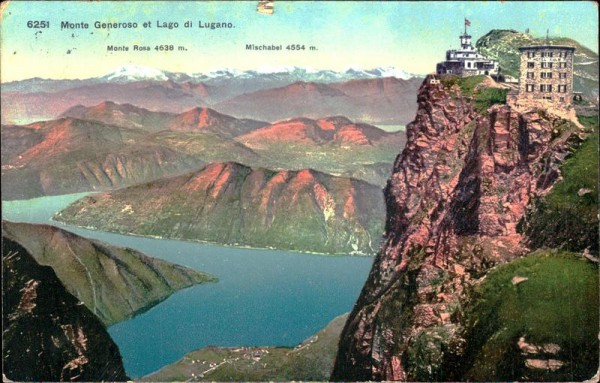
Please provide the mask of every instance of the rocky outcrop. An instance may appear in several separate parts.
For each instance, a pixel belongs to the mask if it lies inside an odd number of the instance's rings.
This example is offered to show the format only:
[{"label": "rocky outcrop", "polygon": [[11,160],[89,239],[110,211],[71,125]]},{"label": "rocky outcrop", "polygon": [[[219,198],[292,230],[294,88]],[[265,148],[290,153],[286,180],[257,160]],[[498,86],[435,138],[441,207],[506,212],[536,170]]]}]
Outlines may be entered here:
[{"label": "rocky outcrop", "polygon": [[248,119],[238,119],[234,117],[220,113],[210,108],[200,108],[198,107],[180,114],[171,119],[167,125],[167,128],[176,131],[185,131],[189,132],[205,130],[228,137],[235,137],[247,133],[260,127],[268,125],[268,122],[259,121]]},{"label": "rocky outcrop", "polygon": [[93,240],[84,238],[53,226],[16,223],[3,221],[3,235],[21,244],[39,264],[51,267],[67,290],[85,304],[106,326],[124,320],[157,304],[178,290],[198,284],[217,280],[214,277],[188,268],[150,257],[131,249],[112,246]]},{"label": "rocky outcrop", "polygon": [[349,178],[337,177],[308,169],[296,171],[275,171],[262,168],[250,168],[235,162],[211,164],[197,172],[100,195],[87,197],[74,203],[56,215],[55,219],[73,224],[106,231],[220,243],[231,245],[242,245],[335,254],[372,254],[378,247],[383,227],[384,206],[381,189],[368,183]]},{"label": "rocky outcrop", "polygon": [[354,123],[344,116],[333,116],[315,120],[304,118],[295,118],[277,122],[240,136],[236,140],[253,149],[262,149],[274,144],[285,145],[322,145],[326,143],[331,143],[337,146],[349,147],[369,145],[373,146],[385,140],[395,140],[404,136],[403,134],[389,133],[371,125],[359,123]]},{"label": "rocky outcrop", "polygon": [[2,291],[3,313],[3,376],[13,381],[127,381],[119,350],[100,321],[95,317],[91,311],[65,289],[50,267],[38,264],[25,248],[7,237],[2,238],[2,273],[3,287]]},{"label": "rocky outcrop", "polygon": [[408,125],[406,147],[395,163],[393,172],[386,189],[387,220],[383,247],[376,258],[368,279],[342,334],[338,356],[332,378],[336,380],[437,380],[445,358],[451,355],[461,355],[461,340],[458,332],[462,321],[460,308],[469,285],[494,265],[508,261],[524,253],[523,237],[516,228],[532,198],[546,193],[560,177],[558,165],[569,152],[570,147],[581,139],[579,128],[574,124],[535,110],[519,114],[506,105],[495,105],[481,113],[475,112],[473,100],[463,94],[459,86],[451,82],[431,83],[428,77],[420,88],[418,99],[419,106],[415,120]]}]

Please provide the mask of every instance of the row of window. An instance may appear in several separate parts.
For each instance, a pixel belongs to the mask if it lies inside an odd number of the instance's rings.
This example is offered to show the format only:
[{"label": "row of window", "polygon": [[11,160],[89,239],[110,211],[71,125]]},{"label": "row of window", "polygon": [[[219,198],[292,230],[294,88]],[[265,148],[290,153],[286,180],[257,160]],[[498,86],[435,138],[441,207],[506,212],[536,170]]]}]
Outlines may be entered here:
[{"label": "row of window", "polygon": [[[541,62],[541,68],[548,69],[553,68],[553,62]],[[566,68],[567,66],[567,62],[558,62],[556,67],[559,68]],[[527,62],[527,68],[533,68],[535,67],[535,63],[533,62]]]},{"label": "row of window", "polygon": [[[539,87],[539,91],[542,92],[549,93],[553,92],[553,85],[549,84],[541,84]],[[557,92],[560,93],[566,93],[567,91],[567,86],[565,85],[558,85],[557,88]],[[526,92],[534,92],[535,90],[535,85],[533,84],[526,84]]]},{"label": "row of window", "polygon": [[[568,54],[568,52],[567,51],[559,52],[547,52],[543,51],[539,53],[541,53],[541,57],[553,57],[566,58]],[[538,52],[532,51],[528,51],[527,53],[527,57],[530,58],[536,57],[537,53]]]},{"label": "row of window", "polygon": [[[553,72],[541,72],[540,75],[542,79],[549,79],[553,78]],[[561,79],[566,79],[567,77],[567,73],[565,72],[559,72],[558,74],[558,78]],[[527,76],[526,74],[527,79],[535,79],[535,73],[533,72],[527,72]]]},{"label": "row of window", "polygon": [[[552,101],[553,98],[550,96],[545,96],[543,97],[542,98],[542,99],[550,101]],[[565,102],[565,97],[559,97],[559,101],[561,102]]]}]

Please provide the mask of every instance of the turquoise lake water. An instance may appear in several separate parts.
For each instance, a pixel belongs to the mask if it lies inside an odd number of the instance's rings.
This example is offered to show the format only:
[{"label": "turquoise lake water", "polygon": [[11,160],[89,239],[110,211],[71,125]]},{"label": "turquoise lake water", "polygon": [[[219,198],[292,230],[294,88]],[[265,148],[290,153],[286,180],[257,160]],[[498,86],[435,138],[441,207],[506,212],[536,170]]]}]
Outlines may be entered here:
[{"label": "turquoise lake water", "polygon": [[132,319],[110,326],[109,332],[119,347],[128,375],[132,378],[137,378],[155,371],[182,358],[186,353],[209,345],[222,346],[294,346],[323,328],[334,317],[351,310],[370,269],[372,258],[364,257],[310,255],[284,251],[245,249],[189,242],[128,236],[77,228],[50,221],[52,215],[84,194],[44,197],[31,200],[2,202],[3,219],[20,222],[53,224],[85,237],[97,239],[114,245],[130,247],[152,256],[213,274],[219,278],[219,282],[196,286],[180,291],[148,311]]}]

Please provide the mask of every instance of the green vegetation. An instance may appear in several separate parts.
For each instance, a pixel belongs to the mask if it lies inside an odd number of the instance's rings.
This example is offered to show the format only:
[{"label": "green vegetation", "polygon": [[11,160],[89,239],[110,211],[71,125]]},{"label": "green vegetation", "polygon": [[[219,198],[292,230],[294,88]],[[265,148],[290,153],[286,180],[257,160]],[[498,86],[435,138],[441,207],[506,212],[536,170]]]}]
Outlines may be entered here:
[{"label": "green vegetation", "polygon": [[467,97],[471,97],[474,95],[476,86],[483,82],[487,76],[482,75],[463,77],[453,75],[441,76],[440,80],[444,87],[448,89],[452,88],[455,84],[459,86],[463,95]]},{"label": "green vegetation", "polygon": [[[598,346],[599,299],[598,266],[575,254],[565,252],[539,251],[531,255],[502,266],[488,274],[483,283],[474,290],[471,302],[466,311],[466,337],[468,346],[462,367],[464,374],[459,378],[468,380],[507,381],[522,380],[545,381],[577,381],[590,378],[596,371],[598,364]],[[557,360],[565,364],[555,371],[526,368],[525,359]],[[522,336],[529,345],[541,346],[552,344],[559,346],[559,350],[524,355],[517,344]],[[529,278],[515,285],[513,277]]]},{"label": "green vegetation", "polygon": [[478,113],[484,114],[488,108],[495,104],[506,104],[506,98],[509,91],[508,89],[490,88],[482,88],[477,92],[475,93],[474,98],[475,105],[474,108]]},{"label": "green vegetation", "polygon": [[446,327],[439,326],[432,329],[428,329],[417,336],[407,351],[407,355],[410,362],[408,369],[409,375],[413,379],[417,381],[444,381],[443,368],[442,370],[444,355],[447,351],[447,345],[451,337]]},{"label": "green vegetation", "polygon": [[452,75],[450,76],[442,76],[441,81],[445,88],[450,89],[456,85],[460,88],[461,92],[464,96],[473,98],[474,104],[474,109],[479,113],[484,114],[491,105],[498,104],[505,104],[509,89],[492,88],[481,86],[479,86],[488,76],[481,75],[465,77],[461,77]]},{"label": "green vegetation", "polygon": [[591,252],[598,253],[598,117],[580,117],[580,122],[593,132],[574,154],[566,160],[561,168],[563,179],[555,185],[547,196],[536,201],[533,209],[521,225],[524,233],[528,236],[531,245],[536,248],[544,247],[559,248],[574,251],[580,251],[589,247]]},{"label": "green vegetation", "polygon": [[331,373],[337,349],[340,334],[348,315],[342,315],[331,321],[327,327],[295,348],[273,347],[252,347],[224,348],[210,347],[191,352],[179,361],[143,378],[143,381],[288,381],[296,380],[307,381],[327,381]]}]

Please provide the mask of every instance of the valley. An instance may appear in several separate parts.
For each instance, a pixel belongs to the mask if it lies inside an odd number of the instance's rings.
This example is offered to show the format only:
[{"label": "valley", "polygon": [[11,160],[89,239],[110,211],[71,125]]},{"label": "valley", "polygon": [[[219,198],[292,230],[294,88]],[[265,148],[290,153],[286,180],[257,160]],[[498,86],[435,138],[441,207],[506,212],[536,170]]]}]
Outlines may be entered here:
[{"label": "valley", "polygon": [[32,224],[52,224],[64,230],[93,241],[101,241],[117,248],[129,248],[155,258],[216,276],[218,282],[198,285],[179,291],[149,310],[110,326],[107,331],[119,348],[127,374],[132,378],[142,377],[182,358],[189,352],[208,346],[231,347],[264,345],[294,347],[322,329],[334,318],[350,310],[372,262],[371,257],[309,255],[278,250],[264,250],[229,247],[200,243],[129,236],[75,227],[51,221],[51,217],[81,195],[68,196],[53,196],[21,201],[3,201],[3,219]]}]

